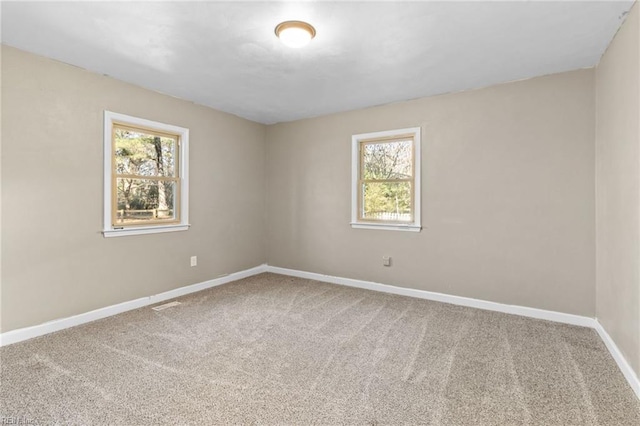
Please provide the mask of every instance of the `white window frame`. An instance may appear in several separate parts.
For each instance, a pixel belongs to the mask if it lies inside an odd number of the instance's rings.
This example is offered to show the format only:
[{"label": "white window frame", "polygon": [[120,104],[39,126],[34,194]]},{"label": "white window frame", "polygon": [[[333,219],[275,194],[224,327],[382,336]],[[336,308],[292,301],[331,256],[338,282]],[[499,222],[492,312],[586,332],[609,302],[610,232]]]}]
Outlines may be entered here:
[{"label": "white window frame", "polygon": [[[419,232],[421,229],[421,128],[419,127],[408,128],[377,132],[370,133],[358,134],[352,136],[352,198],[351,227],[358,229],[370,229],[404,231]],[[414,221],[411,223],[381,222],[371,222],[359,219],[359,202],[360,152],[361,142],[374,139],[380,139],[398,137],[409,134],[413,135],[414,145],[413,159],[414,165],[413,203]]]},{"label": "white window frame", "polygon": [[[103,220],[103,237],[112,237],[181,231],[188,230],[190,226],[188,217],[189,195],[189,186],[188,181],[189,171],[188,167],[189,163],[189,129],[122,114],[104,110],[104,182],[103,197],[104,201]],[[178,223],[120,227],[112,225],[112,197],[113,171],[112,156],[113,142],[112,138],[114,123],[149,129],[165,133],[176,134],[179,138],[179,175],[180,201],[179,206],[180,210]]]}]

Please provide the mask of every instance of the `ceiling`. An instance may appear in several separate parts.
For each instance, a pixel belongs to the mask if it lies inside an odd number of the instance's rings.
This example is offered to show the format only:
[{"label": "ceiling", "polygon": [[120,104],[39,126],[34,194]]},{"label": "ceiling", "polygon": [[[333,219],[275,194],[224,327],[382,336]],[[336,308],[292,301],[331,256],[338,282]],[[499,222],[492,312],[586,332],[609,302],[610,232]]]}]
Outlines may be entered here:
[{"label": "ceiling", "polygon": [[[596,64],[633,4],[632,0],[619,1],[518,1],[504,2],[482,1],[452,2],[249,2],[2,2],[2,42],[15,47],[266,124],[293,120],[466,89],[592,66]],[[316,27],[317,37],[304,49],[288,49],[274,36],[274,28],[279,22],[292,19],[306,20]]]}]

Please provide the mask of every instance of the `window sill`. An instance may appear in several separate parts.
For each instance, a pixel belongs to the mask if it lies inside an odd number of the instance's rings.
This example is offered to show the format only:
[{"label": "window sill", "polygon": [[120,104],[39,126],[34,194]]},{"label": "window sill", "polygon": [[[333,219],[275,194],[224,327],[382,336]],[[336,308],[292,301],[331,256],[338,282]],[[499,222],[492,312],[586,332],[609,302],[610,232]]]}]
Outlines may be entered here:
[{"label": "window sill", "polygon": [[417,232],[421,232],[422,227],[418,225],[393,224],[383,223],[385,224],[371,223],[363,223],[361,222],[355,223],[351,222],[351,227],[355,229],[366,229],[385,230],[394,231]]},{"label": "window sill", "polygon": [[134,235],[138,235],[160,233],[172,232],[179,231],[185,231],[189,229],[190,225],[188,224],[177,224],[175,225],[156,226],[150,227],[135,227],[120,229],[115,229],[103,230],[102,232],[105,238],[118,237]]}]

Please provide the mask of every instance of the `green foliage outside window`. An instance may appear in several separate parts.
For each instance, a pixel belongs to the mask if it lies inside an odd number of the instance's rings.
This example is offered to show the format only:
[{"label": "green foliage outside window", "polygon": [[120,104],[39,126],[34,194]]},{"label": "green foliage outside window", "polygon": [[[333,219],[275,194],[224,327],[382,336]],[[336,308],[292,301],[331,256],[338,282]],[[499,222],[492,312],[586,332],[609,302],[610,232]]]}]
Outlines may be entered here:
[{"label": "green foliage outside window", "polygon": [[120,221],[159,219],[175,219],[174,205],[176,186],[176,149],[177,142],[176,138],[158,136],[116,127],[114,132],[115,164],[117,196],[117,209]]},{"label": "green foliage outside window", "polygon": [[362,162],[361,173],[363,197],[363,219],[377,219],[397,221],[412,221],[412,202],[413,140],[399,140],[398,141],[373,143],[365,143],[361,145]]}]

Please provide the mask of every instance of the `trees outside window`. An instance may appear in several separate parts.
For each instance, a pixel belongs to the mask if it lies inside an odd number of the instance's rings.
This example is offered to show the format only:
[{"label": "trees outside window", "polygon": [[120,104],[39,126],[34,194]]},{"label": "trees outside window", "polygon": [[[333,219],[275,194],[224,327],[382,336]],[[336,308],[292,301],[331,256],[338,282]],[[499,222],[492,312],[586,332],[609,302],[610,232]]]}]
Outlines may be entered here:
[{"label": "trees outside window", "polygon": [[352,140],[353,148],[353,186],[352,227],[377,227],[389,229],[420,230],[420,195],[419,191],[420,177],[419,153],[420,149],[420,127],[383,132],[355,135]]},{"label": "trees outside window", "polygon": [[163,232],[174,229],[176,225],[189,226],[186,219],[188,190],[187,181],[187,153],[188,133],[187,129],[114,113],[105,112],[105,230],[105,236],[110,236],[120,230],[120,234],[134,233]]}]

